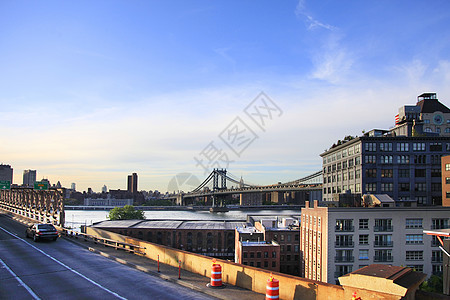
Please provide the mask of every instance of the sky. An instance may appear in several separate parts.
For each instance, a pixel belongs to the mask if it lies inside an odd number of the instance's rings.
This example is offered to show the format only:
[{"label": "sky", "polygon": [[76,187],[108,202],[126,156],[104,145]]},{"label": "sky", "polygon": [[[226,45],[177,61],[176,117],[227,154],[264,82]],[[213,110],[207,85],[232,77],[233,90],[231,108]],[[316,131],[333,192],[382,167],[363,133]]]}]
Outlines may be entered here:
[{"label": "sky", "polygon": [[186,178],[203,180],[213,167],[227,168],[229,173],[250,183],[261,185],[292,181],[321,170],[320,154],[346,135],[357,136],[373,128],[387,129],[393,126],[399,106],[416,104],[418,94],[436,92],[440,101],[450,107],[450,4],[447,0],[425,1],[325,1],[248,1],[200,1],[20,1],[5,0],[0,2],[0,162],[14,167],[14,183],[21,184],[23,169],[37,170],[37,179],[47,178],[53,184],[59,181],[67,188],[74,182],[80,192],[90,188],[99,193],[104,184],[110,189],[127,189],[127,175],[136,172],[139,177],[138,190],[188,190],[196,183]]}]

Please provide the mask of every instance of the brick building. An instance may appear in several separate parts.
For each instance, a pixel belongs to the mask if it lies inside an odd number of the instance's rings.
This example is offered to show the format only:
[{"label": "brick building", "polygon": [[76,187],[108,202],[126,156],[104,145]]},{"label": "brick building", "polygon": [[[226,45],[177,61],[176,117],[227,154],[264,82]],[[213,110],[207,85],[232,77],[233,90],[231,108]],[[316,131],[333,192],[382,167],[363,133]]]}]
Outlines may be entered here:
[{"label": "brick building", "polygon": [[213,257],[228,259],[234,259],[235,237],[235,228],[244,226],[247,222],[223,221],[194,221],[172,220],[120,220],[116,221],[102,221],[91,226],[102,229],[170,247]]}]

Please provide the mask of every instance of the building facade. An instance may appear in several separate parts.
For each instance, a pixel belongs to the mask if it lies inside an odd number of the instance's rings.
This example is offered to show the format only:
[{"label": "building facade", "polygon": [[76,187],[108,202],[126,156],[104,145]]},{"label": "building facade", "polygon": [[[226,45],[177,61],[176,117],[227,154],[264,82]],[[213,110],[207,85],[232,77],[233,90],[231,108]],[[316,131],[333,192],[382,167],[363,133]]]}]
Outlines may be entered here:
[{"label": "building facade", "polygon": [[36,170],[24,170],[23,173],[23,185],[26,186],[30,187],[34,187],[34,183],[36,182],[36,177],[37,175]]},{"label": "building facade", "polygon": [[418,205],[442,205],[441,156],[450,155],[450,109],[440,102],[435,93],[424,93],[418,97],[416,105],[402,106],[395,118],[395,127],[389,130],[383,130],[375,129],[359,137],[346,137],[343,141],[339,141],[328,150],[321,154],[323,161],[323,201],[338,201],[340,194],[355,194],[357,198],[363,194],[387,194],[396,201],[416,201]]},{"label": "building facade", "polygon": [[323,159],[323,201],[337,201],[339,195],[348,192],[360,195],[369,193],[376,194],[387,194],[396,201],[406,201],[415,200],[420,205],[441,205],[442,201],[441,184],[441,156],[450,154],[450,137],[411,137],[378,135],[376,131],[371,135],[367,135],[355,138],[338,146],[333,147],[320,155]]},{"label": "building facade", "polygon": [[280,245],[274,241],[270,242],[262,241],[239,241],[236,246],[235,253],[235,262],[246,265],[257,267],[276,272],[280,272]]},{"label": "building facade", "polygon": [[368,265],[378,263],[399,266],[407,266],[428,275],[442,273],[443,252],[438,248],[439,243],[435,238],[424,234],[422,230],[450,228],[450,208],[436,207],[405,208],[391,207],[386,208],[380,207],[367,208],[347,207],[318,207],[318,202],[314,200],[314,207],[309,207],[309,202],[301,213],[301,240],[300,245],[302,253],[302,276],[306,278],[335,284],[338,277]]},{"label": "building facade", "polygon": [[441,179],[442,185],[442,206],[449,207],[450,207],[450,155],[446,155],[448,156],[443,156],[441,160],[442,180]]},{"label": "building facade", "polygon": [[118,221],[105,221],[94,224],[93,227],[102,229],[129,236],[143,240],[174,248],[213,257],[234,260],[235,244],[235,228],[244,226],[247,222],[219,221],[194,221],[172,220],[120,220]]},{"label": "building facade", "polygon": [[137,173],[133,173],[130,175],[128,175],[127,187],[127,191],[131,193],[137,193],[138,189],[138,177]]},{"label": "building facade", "polygon": [[3,181],[10,181],[11,185],[13,182],[13,169],[10,165],[0,164],[0,180]]}]

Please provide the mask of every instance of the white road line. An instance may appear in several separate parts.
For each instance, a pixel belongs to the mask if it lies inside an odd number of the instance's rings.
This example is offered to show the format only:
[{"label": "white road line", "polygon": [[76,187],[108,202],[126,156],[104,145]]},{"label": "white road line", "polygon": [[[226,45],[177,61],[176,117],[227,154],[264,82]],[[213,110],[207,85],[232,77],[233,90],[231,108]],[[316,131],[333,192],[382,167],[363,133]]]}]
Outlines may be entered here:
[{"label": "white road line", "polygon": [[20,284],[22,286],[27,290],[34,299],[39,300],[41,299],[34,293],[32,289],[25,284],[4,262],[1,258],[0,261],[0,262],[11,274]]},{"label": "white road line", "polygon": [[100,288],[109,293],[115,296],[120,299],[124,300],[128,300],[125,298],[103,286],[82,274],[66,265],[62,262],[51,256],[35,246],[29,243],[15,234],[1,227],[0,228],[0,229],[20,240],[36,250],[54,261],[70,271],[81,277]]}]

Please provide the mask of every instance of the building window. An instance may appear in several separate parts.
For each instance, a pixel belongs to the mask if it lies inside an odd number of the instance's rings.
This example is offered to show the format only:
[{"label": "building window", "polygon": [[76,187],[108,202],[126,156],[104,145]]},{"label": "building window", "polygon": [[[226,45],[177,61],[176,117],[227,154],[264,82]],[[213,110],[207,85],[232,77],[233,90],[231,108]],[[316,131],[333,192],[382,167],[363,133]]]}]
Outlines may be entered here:
[{"label": "building window", "polygon": [[445,169],[446,171],[450,171],[450,164],[445,164]]},{"label": "building window", "polygon": [[397,151],[400,152],[408,152],[409,150],[409,143],[397,143]]},{"label": "building window", "polygon": [[399,191],[402,192],[409,192],[410,190],[410,186],[409,182],[407,183],[399,183]]},{"label": "building window", "polygon": [[381,152],[392,152],[392,143],[380,143],[379,147]]},{"label": "building window", "polygon": [[426,183],[415,183],[415,191],[424,192],[426,191]]},{"label": "building window", "polygon": [[272,253],[272,258],[276,258],[276,253],[274,250]]},{"label": "building window", "polygon": [[366,143],[365,146],[365,151],[368,152],[376,152],[377,150],[376,143]]},{"label": "building window", "polygon": [[377,177],[376,173],[377,169],[366,169],[366,177],[371,178],[375,178]]},{"label": "building window", "polygon": [[369,219],[359,219],[359,229],[368,229],[369,227]]},{"label": "building window", "polygon": [[393,156],[391,155],[381,155],[380,158],[380,163],[383,164],[392,164],[393,162]]},{"label": "building window", "polygon": [[377,184],[375,183],[366,183],[366,192],[376,192]]},{"label": "building window", "polygon": [[398,176],[402,178],[409,178],[410,176],[410,170],[408,169],[399,169],[398,172],[399,175]]},{"label": "building window", "polygon": [[355,148],[351,147],[349,148],[348,149],[348,156],[350,156],[354,154],[354,149]]},{"label": "building window", "polygon": [[369,258],[369,250],[367,249],[360,249],[359,252],[359,260],[368,260]]},{"label": "building window", "polygon": [[257,252],[257,258],[261,258],[262,257],[262,253],[261,252]]},{"label": "building window", "polygon": [[435,263],[442,263],[443,261],[443,252],[441,250],[435,251],[437,250],[433,250],[432,253],[432,262]]},{"label": "building window", "polygon": [[434,142],[436,143],[430,143],[430,151],[442,151],[442,143],[438,142]]},{"label": "building window", "polygon": [[392,254],[392,250],[388,249],[384,249],[382,250],[375,250],[375,253],[374,262],[392,262],[393,260]]},{"label": "building window", "polygon": [[439,183],[431,183],[431,191],[434,192],[441,192],[442,188],[441,183],[437,182]]},{"label": "building window", "polygon": [[424,169],[415,169],[415,177],[426,177],[426,170]]},{"label": "building window", "polygon": [[357,156],[356,158],[355,156],[355,164],[356,166],[360,164],[361,160],[361,157]]},{"label": "building window", "polygon": [[413,151],[425,151],[425,143],[413,143]]},{"label": "building window", "polygon": [[352,231],[354,230],[353,223],[353,219],[337,219],[336,222],[335,231]]},{"label": "building window", "polygon": [[375,224],[374,231],[377,232],[389,232],[393,231],[392,220],[393,219],[375,219]]},{"label": "building window", "polygon": [[446,229],[450,228],[449,225],[449,220],[448,218],[442,219],[443,218],[439,219],[432,219],[432,228],[430,229]]},{"label": "building window", "polygon": [[381,172],[381,177],[384,178],[392,178],[393,176],[393,169],[382,169]]},{"label": "building window", "polygon": [[426,155],[415,155],[414,158],[414,163],[417,164],[426,164]]},{"label": "building window", "polygon": [[375,235],[375,241],[374,246],[377,247],[391,247],[393,246],[392,235],[388,234],[390,235],[381,234],[383,235]]},{"label": "building window", "polygon": [[418,219],[406,219],[406,227],[407,229],[418,228],[422,228],[422,221],[424,221],[420,218],[416,218]]},{"label": "building window", "polygon": [[360,193],[361,191],[361,186],[358,182],[356,185],[355,183],[355,191],[356,193]]},{"label": "building window", "polygon": [[431,177],[441,177],[441,170],[439,169],[432,169],[431,172]]},{"label": "building window", "polygon": [[406,266],[412,269],[417,272],[423,272],[423,265],[408,265]]},{"label": "building window", "polygon": [[368,245],[369,243],[369,235],[359,235],[359,244],[362,245]]},{"label": "building window", "polygon": [[423,235],[421,234],[407,234],[406,237],[406,244],[423,244]]},{"label": "building window", "polygon": [[392,192],[393,190],[393,183],[381,183],[381,191],[384,192]]},{"label": "building window", "polygon": [[276,261],[272,261],[272,267],[275,268],[276,266]]},{"label": "building window", "polygon": [[375,164],[376,162],[376,155],[365,155],[365,160],[364,160],[366,164]]},{"label": "building window", "polygon": [[401,155],[397,156],[397,163],[400,164],[409,164],[409,155]]}]

